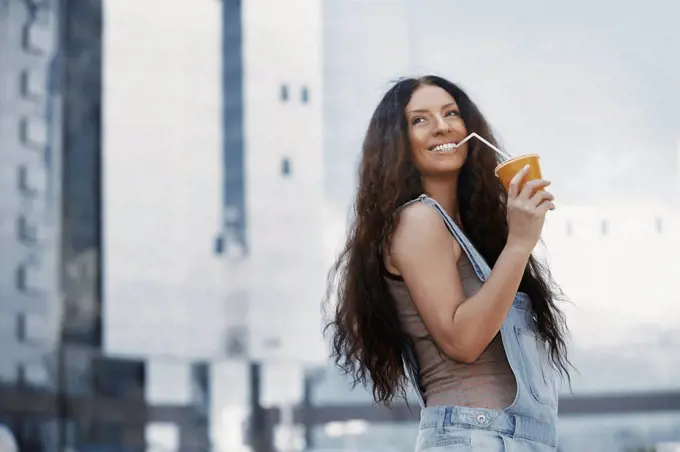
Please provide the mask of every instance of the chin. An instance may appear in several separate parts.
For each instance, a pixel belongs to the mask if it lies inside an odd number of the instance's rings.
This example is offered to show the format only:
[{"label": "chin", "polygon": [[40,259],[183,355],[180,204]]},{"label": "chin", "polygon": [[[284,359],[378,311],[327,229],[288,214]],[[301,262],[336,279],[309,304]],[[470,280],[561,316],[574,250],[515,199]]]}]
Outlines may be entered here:
[{"label": "chin", "polygon": [[422,175],[426,177],[448,177],[457,175],[460,171],[463,165],[462,162],[456,164],[442,165],[438,165],[432,166],[421,172]]},{"label": "chin", "polygon": [[431,169],[436,172],[444,172],[457,171],[461,169],[465,162],[465,156],[457,155],[447,155],[445,159],[440,159],[431,166]]}]

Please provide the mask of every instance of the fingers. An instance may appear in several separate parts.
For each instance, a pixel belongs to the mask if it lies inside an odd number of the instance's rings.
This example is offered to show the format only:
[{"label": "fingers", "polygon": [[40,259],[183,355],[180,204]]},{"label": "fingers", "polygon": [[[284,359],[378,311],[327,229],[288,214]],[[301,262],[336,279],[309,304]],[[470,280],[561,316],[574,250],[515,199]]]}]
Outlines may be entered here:
[{"label": "fingers", "polygon": [[533,197],[535,193],[551,184],[551,182],[546,180],[541,179],[537,179],[526,182],[522,188],[521,192],[519,193],[518,198],[523,199],[527,201]]},{"label": "fingers", "polygon": [[510,182],[508,189],[508,196],[510,199],[517,198],[521,198],[528,201],[533,195],[537,191],[548,186],[551,182],[541,179],[534,180],[523,183],[530,167],[526,165],[514,176]]},{"label": "fingers", "polygon": [[540,190],[535,193],[529,200],[530,204],[536,207],[540,206],[543,202],[550,202],[554,201],[554,195],[549,192],[544,190]]},{"label": "fingers", "polygon": [[529,168],[529,165],[526,165],[514,176],[510,182],[508,192],[508,197],[512,199],[517,197],[520,192],[520,188],[524,179],[525,178]]},{"label": "fingers", "polygon": [[544,216],[547,211],[551,210],[555,210],[554,195],[546,190],[540,190],[535,192],[529,199],[523,199],[523,193],[521,193],[519,197],[513,199],[509,199],[509,205],[512,205],[516,209],[524,210],[527,213],[538,216]]},{"label": "fingers", "polygon": [[537,207],[537,208],[542,214],[546,214],[548,212],[546,211],[551,211],[555,210],[555,205],[553,201],[544,201],[544,202]]}]

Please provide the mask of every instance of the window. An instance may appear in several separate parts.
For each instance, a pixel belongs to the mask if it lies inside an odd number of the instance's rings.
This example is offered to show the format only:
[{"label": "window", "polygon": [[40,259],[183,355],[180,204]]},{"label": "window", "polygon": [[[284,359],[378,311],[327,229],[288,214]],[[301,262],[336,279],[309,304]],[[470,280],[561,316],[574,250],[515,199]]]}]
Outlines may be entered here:
[{"label": "window", "polygon": [[20,366],[19,371],[19,379],[25,386],[35,388],[41,388],[45,389],[51,387],[50,382],[50,375],[44,363],[38,362],[33,362],[29,363],[26,363]]},{"label": "window", "polygon": [[92,357],[98,353],[90,348],[80,347],[70,347],[66,346],[61,349],[61,356],[57,356],[57,359],[61,359],[65,369],[64,382],[67,394],[72,395],[81,395],[79,396],[91,395],[92,391],[91,383],[92,379],[92,372],[91,367]]},{"label": "window", "polygon": [[247,353],[247,339],[248,333],[246,329],[241,327],[232,327],[226,332],[226,336],[224,342],[224,351],[226,356],[230,358],[244,358]]},{"label": "window", "polygon": [[17,289],[23,291],[27,291],[27,269],[25,265],[20,265],[16,271],[16,283]]},{"label": "window", "polygon": [[24,97],[28,99],[38,99],[42,98],[46,95],[47,87],[47,79],[43,71],[31,70],[24,70],[21,76],[21,92]]},{"label": "window", "polygon": [[35,3],[32,13],[33,19],[34,24],[39,27],[46,28],[50,26],[53,20],[53,12],[50,7],[50,2],[41,0],[30,0],[26,3]]},{"label": "window", "polygon": [[24,27],[23,36],[23,46],[26,51],[35,54],[45,54],[49,52],[52,44],[52,31],[50,28],[33,21],[31,21]]},{"label": "window", "polygon": [[16,269],[16,286],[19,291],[30,293],[35,293],[44,292],[44,289],[47,277],[43,268],[39,263],[31,261],[32,262],[24,262],[18,265]]},{"label": "window", "polygon": [[32,166],[30,170],[28,166],[22,165],[17,168],[18,187],[26,196],[33,196],[39,193],[43,193],[46,191],[47,181],[47,176],[44,168],[38,169],[37,165]]},{"label": "window", "polygon": [[31,195],[35,194],[35,190],[31,187],[31,183],[29,181],[29,177],[28,168],[25,166],[20,166],[17,170],[18,188],[27,195]]},{"label": "window", "polygon": [[38,225],[22,214],[17,220],[17,234],[20,241],[25,244],[32,245],[38,243]]},{"label": "window", "polygon": [[36,150],[42,150],[47,146],[48,136],[46,121],[43,118],[35,117],[30,118],[25,116],[20,123],[20,138],[23,145]]},{"label": "window", "polygon": [[289,99],[288,86],[284,84],[280,86],[280,98],[282,102],[285,102]]},{"label": "window", "polygon": [[309,91],[307,87],[305,86],[303,86],[301,92],[301,100],[303,104],[307,104],[309,101]]},{"label": "window", "polygon": [[97,358],[92,361],[92,367],[93,389],[94,393],[106,397],[113,397],[121,399],[134,400],[138,400],[144,397],[145,379],[145,365],[142,361],[107,358]]},{"label": "window", "polygon": [[49,335],[48,330],[48,325],[44,316],[32,313],[19,313],[16,318],[16,335],[18,340],[26,342],[38,343],[46,341]]},{"label": "window", "polygon": [[214,248],[213,250],[214,254],[219,255],[223,254],[225,250],[225,242],[224,237],[225,236],[221,235],[217,237],[216,237],[214,241]]},{"label": "window", "polygon": [[180,431],[178,425],[168,422],[163,423],[157,422],[151,422],[146,425],[145,435],[146,443],[152,446],[148,450],[164,450],[171,451],[180,449]]},{"label": "window", "polygon": [[15,332],[16,338],[20,341],[24,342],[26,337],[25,328],[25,318],[23,314],[18,314],[16,317],[16,321]]},{"label": "window", "polygon": [[192,400],[192,383],[191,364],[185,361],[163,360],[154,358],[146,363],[147,379],[147,390],[145,396],[148,403],[158,405],[162,404],[187,405],[191,404]]},{"label": "window", "polygon": [[282,160],[281,167],[281,174],[285,177],[291,176],[290,175],[292,170],[291,168],[291,164],[290,160],[286,157],[285,156]]},{"label": "window", "polygon": [[209,391],[210,384],[209,371],[206,363],[203,362],[199,363],[194,363],[192,366],[192,399],[193,405],[202,421],[207,421],[209,414],[209,400],[210,398]]}]

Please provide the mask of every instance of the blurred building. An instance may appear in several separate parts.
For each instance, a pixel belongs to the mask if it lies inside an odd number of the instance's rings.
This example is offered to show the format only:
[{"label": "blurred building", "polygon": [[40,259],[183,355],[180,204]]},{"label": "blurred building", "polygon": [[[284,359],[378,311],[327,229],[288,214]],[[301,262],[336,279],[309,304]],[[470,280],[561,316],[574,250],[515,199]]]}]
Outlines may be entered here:
[{"label": "blurred building", "polygon": [[3,381],[15,383],[18,379],[44,386],[48,379],[44,363],[45,349],[56,342],[60,309],[59,289],[60,284],[59,265],[61,242],[61,123],[60,105],[55,87],[58,69],[55,62],[58,45],[57,18],[58,11],[48,8],[30,11],[24,2],[2,2],[0,12],[2,38],[0,43],[3,60],[0,75],[3,88],[0,92],[2,105],[0,110],[2,187],[0,201],[1,216],[0,291],[1,306],[3,367],[0,374]]},{"label": "blurred building", "polygon": [[[301,397],[303,365],[324,363],[319,304],[323,295],[323,170],[321,132],[321,2],[241,1],[115,1],[105,2],[106,30],[104,42],[103,202],[104,294],[105,303],[104,348],[109,355],[143,358],[147,363],[147,397],[153,404],[194,403],[189,367],[196,361],[206,362],[206,426],[215,445],[238,443],[239,428],[230,423],[255,407],[294,402]],[[152,425],[154,441],[173,443],[171,429]],[[250,413],[257,434],[259,418],[259,413]]]},{"label": "blurred building", "polygon": [[[546,255],[554,275],[571,301],[564,306],[573,337],[572,361],[577,370],[572,377],[574,395],[582,396],[643,396],[637,407],[626,411],[563,417],[560,430],[563,449],[576,451],[597,446],[597,450],[625,450],[632,447],[666,443],[680,443],[680,405],[659,410],[651,400],[645,401],[643,395],[680,394],[680,310],[674,288],[677,269],[672,260],[680,250],[680,216],[677,211],[663,204],[636,205],[633,201],[625,204],[596,207],[561,206],[549,220],[544,235]],[[568,388],[563,388],[565,398],[569,396]]]},{"label": "blurred building", "polygon": [[156,393],[149,390],[148,377],[159,373],[139,356],[113,356],[103,349],[104,310],[102,259],[102,177],[106,172],[102,158],[102,38],[103,6],[101,1],[25,2],[13,0],[0,3],[0,52],[4,56],[0,74],[3,88],[0,101],[0,166],[2,170],[0,256],[0,357],[0,422],[11,428],[22,450],[42,451],[61,450],[67,446],[83,450],[141,451],[162,425],[179,431],[178,443],[192,447],[207,444],[207,414],[201,394],[206,392],[208,371],[202,362],[189,362],[187,372],[191,397],[188,402],[155,404],[148,399]]},{"label": "blurred building", "polygon": [[[489,18],[488,9],[440,0],[425,8],[415,1],[275,0],[222,1],[132,0],[47,2],[0,0],[0,85],[0,160],[0,423],[9,426],[24,449],[54,451],[58,444],[114,450],[240,450],[248,439],[262,451],[273,441],[295,451],[303,446],[389,451],[411,450],[417,427],[413,422],[361,419],[371,399],[366,391],[353,389],[326,364],[319,309],[327,269],[343,237],[365,125],[380,96],[397,76],[435,72],[462,81],[490,118],[507,125],[501,134],[508,148],[540,152],[556,186],[564,187],[563,205],[587,202],[608,207],[566,207],[552,216],[545,238],[555,274],[576,305],[568,308],[575,339],[575,395],[638,394],[678,390],[677,302],[672,298],[673,266],[667,257],[678,250],[677,213],[664,208],[677,193],[677,130],[637,112],[668,111],[676,104],[669,80],[631,70],[663,61],[665,41],[655,48],[652,34],[646,37],[651,62],[626,43],[628,28],[621,26],[614,45],[572,26],[583,18],[495,3],[498,13]],[[601,450],[679,440],[677,412],[651,412],[639,406],[637,413],[580,415],[564,418],[563,450],[584,450],[583,440]],[[318,424],[302,437],[294,404],[308,407],[337,406],[350,421]],[[628,48],[627,64],[605,58],[613,46]],[[663,88],[665,95],[651,94],[630,86]],[[521,28],[505,28],[519,9]],[[655,197],[664,201],[654,208],[636,206]],[[573,25],[545,31],[557,18]],[[272,438],[265,432],[274,417],[279,426]],[[556,125],[544,120],[557,115],[565,121]],[[563,107],[588,103],[588,111]],[[536,33],[548,37],[534,47]],[[282,408],[273,418],[267,407]],[[621,155],[621,149],[647,149]],[[570,138],[583,137],[576,148]],[[593,69],[583,78],[584,64]]]},{"label": "blurred building", "polygon": [[[229,308],[234,297],[227,295],[226,263],[221,254],[224,244],[219,240],[225,215],[224,198],[241,199],[244,190],[225,182],[226,166],[232,178],[243,178],[236,162],[242,154],[242,115],[240,2],[131,1],[105,1],[104,67],[102,140],[103,198],[104,349],[109,355],[142,359],[146,364],[146,401],[153,412],[166,408],[166,415],[148,421],[145,437],[150,446],[171,450],[207,449],[216,439],[211,433],[211,422],[220,422],[219,393],[225,387],[247,379],[246,367],[217,366],[229,353],[243,357],[243,345],[233,314],[238,310]],[[238,391],[237,399],[248,392]],[[180,407],[188,407],[180,417]]]},{"label": "blurred building", "polygon": [[0,153],[2,176],[0,282],[2,381],[0,400],[0,421],[13,431],[21,450],[48,451],[70,446],[86,447],[103,443],[118,446],[120,450],[139,450],[143,445],[144,421],[139,414],[144,408],[144,367],[140,361],[109,359],[101,353],[100,285],[99,265],[100,241],[99,157],[101,8],[100,2],[24,2],[16,0],[0,4],[1,51],[4,60],[0,72],[2,83]]},{"label": "blurred building", "polygon": [[[249,410],[252,383],[262,380],[261,404],[294,403],[301,395],[303,365],[324,362],[318,307],[323,294],[322,201],[320,5],[249,2],[89,2],[33,5],[16,1],[3,4],[4,54],[17,55],[17,63],[2,67],[4,85],[18,87],[3,98],[2,136],[12,153],[3,153],[4,180],[14,197],[3,196],[3,237],[12,253],[3,254],[4,281],[2,302],[10,309],[0,333],[12,338],[2,368],[7,384],[50,385],[56,420],[29,432],[18,406],[31,407],[35,400],[15,398],[0,410],[21,441],[118,447],[159,447],[190,450],[221,442],[229,444],[240,430],[231,423]],[[294,58],[271,58],[270,37],[288,33],[287,50]],[[294,20],[274,26],[269,14],[277,7]],[[120,403],[100,412],[98,395],[116,398]],[[78,423],[60,421],[76,414],[91,426],[81,433]],[[93,411],[81,412],[83,400],[88,400]],[[33,311],[24,299],[36,299]],[[309,244],[300,254],[299,243]]]},{"label": "blurred building", "polygon": [[[249,307],[249,318],[251,330],[250,354],[255,360],[321,363],[325,357],[325,349],[321,340],[319,306],[324,294],[325,273],[323,247],[325,197],[323,188],[324,170],[322,133],[324,99],[322,39],[322,2],[303,0],[281,2],[277,0],[253,0],[244,3],[243,15],[244,39],[243,51],[244,91],[246,224],[248,237],[247,252],[250,267],[251,297]],[[277,52],[271,49],[272,40],[277,41]]]}]

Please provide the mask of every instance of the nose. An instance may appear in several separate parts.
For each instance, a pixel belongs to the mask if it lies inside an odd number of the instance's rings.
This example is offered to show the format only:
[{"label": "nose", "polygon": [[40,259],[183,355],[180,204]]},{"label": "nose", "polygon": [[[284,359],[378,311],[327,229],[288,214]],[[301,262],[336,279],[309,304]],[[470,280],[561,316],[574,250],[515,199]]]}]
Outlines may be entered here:
[{"label": "nose", "polygon": [[445,134],[449,132],[451,130],[451,126],[450,125],[445,119],[442,115],[437,115],[435,118],[434,124],[434,128],[433,133],[437,135],[441,134]]}]

